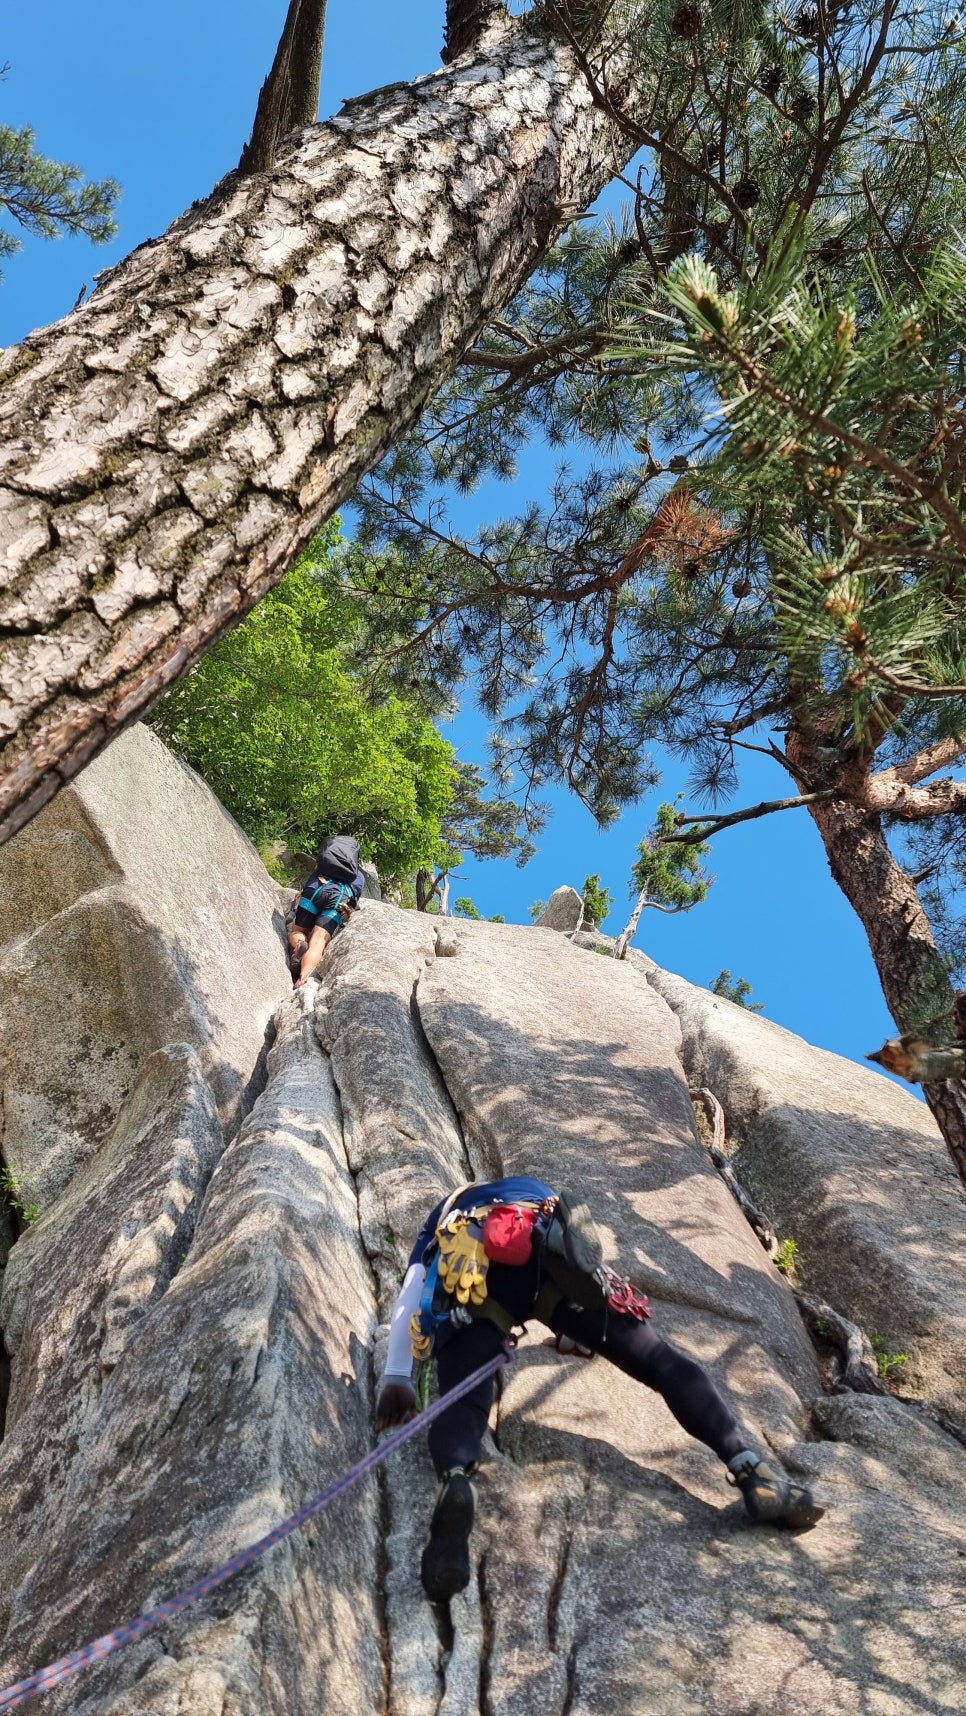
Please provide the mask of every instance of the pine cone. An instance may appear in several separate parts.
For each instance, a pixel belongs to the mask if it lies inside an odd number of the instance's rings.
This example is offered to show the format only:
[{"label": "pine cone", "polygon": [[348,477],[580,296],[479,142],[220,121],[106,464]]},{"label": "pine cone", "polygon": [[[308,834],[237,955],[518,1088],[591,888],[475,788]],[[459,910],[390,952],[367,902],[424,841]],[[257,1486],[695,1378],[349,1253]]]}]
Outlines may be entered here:
[{"label": "pine cone", "polygon": [[759,181],[753,176],[745,175],[733,186],[733,194],[738,207],[744,210],[751,209],[759,203],[761,195],[761,189]]},{"label": "pine cone", "polygon": [[667,468],[671,473],[680,474],[689,470],[689,461],[687,456],[682,454],[676,454],[669,460]]},{"label": "pine cone", "polygon": [[689,577],[695,577],[699,575],[701,571],[700,561],[692,560],[683,563],[682,572]]},{"label": "pine cone", "polygon": [[752,593],[753,586],[751,580],[746,577],[741,577],[735,581],[732,587],[732,594],[737,599],[744,598]]},{"label": "pine cone", "polygon": [[810,91],[802,90],[793,99],[790,110],[792,115],[797,121],[804,122],[810,118],[816,108],[816,98]]},{"label": "pine cone", "polygon": [[677,7],[672,19],[671,28],[674,35],[687,39],[695,37],[700,32],[702,20],[699,6],[685,1]]},{"label": "pine cone", "polygon": [[819,29],[819,13],[817,7],[807,5],[802,7],[794,19],[792,27],[795,34],[806,39],[817,36]]},{"label": "pine cone", "polygon": [[777,96],[784,80],[783,68],[779,65],[772,65],[767,67],[762,71],[759,81],[760,87],[765,94],[772,97]]},{"label": "pine cone", "polygon": [[846,245],[844,239],[834,235],[822,243],[818,250],[817,254],[820,260],[828,264],[834,264],[842,260],[846,253]]}]

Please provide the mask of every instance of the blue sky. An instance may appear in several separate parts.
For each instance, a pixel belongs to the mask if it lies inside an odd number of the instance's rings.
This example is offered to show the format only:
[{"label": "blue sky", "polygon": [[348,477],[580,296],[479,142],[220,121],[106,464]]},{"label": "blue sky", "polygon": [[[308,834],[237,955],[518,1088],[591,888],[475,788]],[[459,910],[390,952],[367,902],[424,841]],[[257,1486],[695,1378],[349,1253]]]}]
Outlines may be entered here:
[{"label": "blue sky", "polygon": [[[91,275],[160,231],[237,162],[286,11],[285,0],[169,0],[164,8],[105,0],[84,9],[66,0],[7,9],[2,54],[10,67],[0,91],[0,117],[5,124],[33,124],[44,153],[77,162],[89,177],[115,176],[123,186],[118,239],[98,251],[80,238],[47,244],[31,239],[5,265],[0,294],[0,347],[67,312]],[[686,917],[647,914],[637,940],[659,962],[704,985],[724,966],[750,980],[769,1017],[823,1046],[858,1059],[893,1032],[861,927],[830,877],[822,848],[806,812],[798,810],[732,830],[716,841],[710,867],[717,879],[706,903]],[[683,769],[671,761],[656,795],[603,835],[583,807],[561,792],[551,795],[555,813],[530,864],[521,872],[509,864],[468,865],[453,892],[471,894],[481,911],[527,922],[529,904],[565,881],[580,886],[586,874],[598,872],[618,902],[608,928],[617,931],[626,902],[630,865],[659,798],[673,797],[685,784]],[[365,6],[329,0],[321,113],[333,112],[346,96],[436,69],[442,33],[443,0],[368,0]],[[788,794],[788,778],[764,758],[752,757],[736,805]],[[465,757],[485,762],[485,723],[468,708],[450,733]],[[547,450],[535,446],[523,458],[519,488],[540,495],[553,472]],[[475,502],[510,510],[488,488]]]}]

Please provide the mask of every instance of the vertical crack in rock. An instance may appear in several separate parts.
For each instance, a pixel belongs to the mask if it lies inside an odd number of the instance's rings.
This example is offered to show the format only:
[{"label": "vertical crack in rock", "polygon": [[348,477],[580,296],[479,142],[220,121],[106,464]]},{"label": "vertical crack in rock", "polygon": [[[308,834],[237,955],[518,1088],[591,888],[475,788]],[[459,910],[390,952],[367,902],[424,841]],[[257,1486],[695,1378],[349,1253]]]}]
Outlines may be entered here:
[{"label": "vertical crack in rock", "polygon": [[421,973],[414,978],[411,992],[410,1009],[414,1031],[428,1061],[435,1070],[440,1085],[448,1098],[451,1107],[453,1128],[459,1141],[461,1156],[461,1175],[470,1182],[482,1177],[482,1165],[474,1163],[460,1113],[446,1080],[445,1071],[438,1059],[424,1029],[419,1009],[418,991]]},{"label": "vertical crack in rock", "polygon": [[488,1575],[488,1558],[485,1552],[479,1556],[477,1571],[477,1585],[481,1618],[481,1643],[479,1659],[479,1716],[496,1716],[491,1695],[491,1657],[494,1628],[493,1601],[491,1596]]},{"label": "vertical crack in rock", "polygon": [[571,1646],[566,1659],[566,1688],[565,1695],[561,1710],[561,1716],[570,1716],[578,1690],[577,1669],[578,1646],[575,1640]]},{"label": "vertical crack in rock", "polygon": [[558,1618],[562,1594],[569,1566],[573,1540],[573,1533],[569,1506],[565,1511],[557,1554],[556,1565],[547,1605],[547,1636],[549,1649],[556,1654],[558,1647]]},{"label": "vertical crack in rock", "polygon": [[[422,914],[402,914],[379,902],[370,901],[328,951],[320,972],[314,1027],[329,1060],[342,1105],[345,1160],[355,1189],[360,1240],[374,1280],[381,1318],[388,1318],[415,1236],[430,1208],[454,1185],[473,1176],[457,1117],[419,1019],[416,991],[421,971],[434,956],[433,921]],[[380,1524],[384,1561],[381,1577],[387,1705],[393,1716],[423,1716],[452,1706],[453,1642],[438,1634],[436,1620],[419,1584],[419,1555],[436,1486],[423,1437],[401,1451],[384,1470]],[[462,1687],[467,1677],[462,1648],[456,1672]],[[381,1350],[373,1355],[374,1373],[381,1369]]]},{"label": "vertical crack in rock", "polygon": [[[384,1466],[375,1473],[378,1504],[378,1525],[376,1599],[383,1680],[382,1711],[390,1709],[392,1682],[392,1658],[389,1629],[387,1585],[388,1564],[389,1506]],[[380,1300],[380,1287],[373,1256],[368,1247],[362,1219],[359,1169],[354,1169],[347,1145],[341,1091],[329,1048],[316,1030],[316,1039],[321,1053],[329,1066],[339,1105],[339,1132],[347,1176],[354,1192],[356,1223],[360,1253],[366,1264],[373,1302],[379,1316],[383,1309]],[[378,1380],[374,1346],[370,1343],[367,1353],[370,1402],[375,1403]]]},{"label": "vertical crack in rock", "polygon": [[[12,1207],[10,1195],[7,1189],[7,1174],[9,1166],[3,1153],[3,1144],[5,1132],[5,1090],[0,1086],[0,1309],[3,1303],[3,1285],[9,1256],[22,1228]],[[5,1433],[7,1408],[11,1378],[10,1360],[4,1335],[4,1321],[0,1310],[0,1443]]]}]

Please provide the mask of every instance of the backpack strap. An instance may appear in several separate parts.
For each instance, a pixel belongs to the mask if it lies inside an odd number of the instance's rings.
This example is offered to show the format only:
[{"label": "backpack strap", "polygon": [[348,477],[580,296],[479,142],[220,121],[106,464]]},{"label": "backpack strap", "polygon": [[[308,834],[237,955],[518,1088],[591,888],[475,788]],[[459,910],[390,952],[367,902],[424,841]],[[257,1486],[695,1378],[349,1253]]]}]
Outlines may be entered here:
[{"label": "backpack strap", "polygon": [[478,1304],[469,1303],[465,1308],[474,1320],[485,1319],[495,1324],[506,1337],[520,1321],[512,1318],[508,1312],[492,1298],[488,1296],[482,1303]]}]

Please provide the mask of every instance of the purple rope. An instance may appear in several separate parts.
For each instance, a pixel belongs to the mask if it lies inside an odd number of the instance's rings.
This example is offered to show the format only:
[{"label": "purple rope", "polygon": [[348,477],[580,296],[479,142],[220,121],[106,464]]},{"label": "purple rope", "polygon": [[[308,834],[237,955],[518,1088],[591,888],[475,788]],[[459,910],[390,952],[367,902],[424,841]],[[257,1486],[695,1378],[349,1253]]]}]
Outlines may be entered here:
[{"label": "purple rope", "polygon": [[272,1547],[287,1538],[376,1468],[430,1422],[510,1360],[511,1352],[505,1349],[385,1439],[332,1484],[263,1537],[180,1593],[14,1684],[0,1691],[0,1711],[10,1710],[34,1694],[47,1691],[158,1627],[258,1562]]}]

